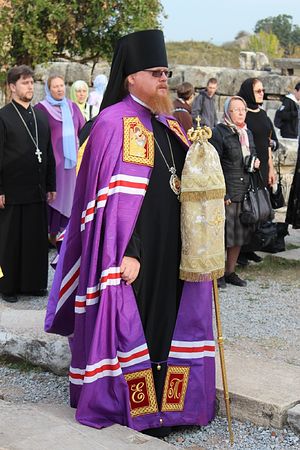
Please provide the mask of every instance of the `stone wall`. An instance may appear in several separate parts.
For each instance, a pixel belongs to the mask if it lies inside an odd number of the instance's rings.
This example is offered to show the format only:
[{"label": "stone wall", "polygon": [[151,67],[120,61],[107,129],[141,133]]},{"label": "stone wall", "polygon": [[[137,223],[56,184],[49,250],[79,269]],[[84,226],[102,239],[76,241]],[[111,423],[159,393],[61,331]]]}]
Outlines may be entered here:
[{"label": "stone wall", "polygon": [[110,66],[106,62],[97,63],[93,69],[93,64],[83,64],[65,61],[60,61],[47,65],[45,64],[36,66],[35,71],[35,92],[33,100],[34,104],[43,99],[45,95],[44,85],[48,77],[55,74],[60,75],[64,77],[67,89],[67,97],[69,94],[69,89],[73,82],[80,79],[85,81],[91,87],[93,81],[98,74],[102,74],[109,75]]},{"label": "stone wall", "polygon": [[[250,77],[256,77],[261,79],[266,90],[266,100],[264,106],[271,120],[273,120],[275,112],[280,104],[280,97],[293,90],[295,84],[299,81],[299,77],[293,76],[283,76],[278,73],[263,70],[239,69],[234,69],[218,67],[194,66],[179,65],[170,68],[173,70],[173,76],[170,80],[169,84],[171,91],[175,92],[176,86],[184,81],[188,81],[194,85],[197,90],[205,86],[209,78],[214,77],[218,79],[218,91],[216,97],[216,104],[219,118],[221,118],[225,99],[229,96],[237,93],[243,81]],[[104,62],[96,64],[94,68],[92,64],[71,63],[63,60],[49,64],[38,65],[35,70],[35,92],[33,101],[33,105],[44,98],[44,84],[49,75],[58,74],[63,76],[66,83],[68,96],[70,85],[76,80],[81,79],[87,82],[89,86],[92,86],[92,82],[98,74],[103,73],[109,76],[109,65]],[[285,194],[288,195],[297,155],[297,141],[282,139],[279,134],[280,144],[280,151],[282,162],[282,170]],[[250,64],[254,55],[245,55],[245,67]],[[0,91],[0,106],[4,106],[5,100],[4,93]],[[256,68],[260,63],[256,57]]]}]

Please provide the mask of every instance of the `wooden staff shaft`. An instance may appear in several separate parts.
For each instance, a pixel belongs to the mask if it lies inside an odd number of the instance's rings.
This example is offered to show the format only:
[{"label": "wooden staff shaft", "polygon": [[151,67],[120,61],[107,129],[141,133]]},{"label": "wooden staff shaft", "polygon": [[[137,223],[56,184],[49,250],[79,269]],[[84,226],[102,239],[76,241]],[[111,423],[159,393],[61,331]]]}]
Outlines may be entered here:
[{"label": "wooden staff shaft", "polygon": [[213,280],[213,288],[215,311],[216,319],[217,335],[219,351],[221,368],[223,387],[224,397],[226,410],[226,414],[228,423],[228,427],[230,438],[230,442],[232,446],[234,442],[234,435],[232,429],[231,414],[230,407],[229,394],[227,380],[225,363],[224,348],[224,340],[222,334],[221,320],[220,313],[220,308],[219,304],[218,291],[217,279],[215,277]]}]

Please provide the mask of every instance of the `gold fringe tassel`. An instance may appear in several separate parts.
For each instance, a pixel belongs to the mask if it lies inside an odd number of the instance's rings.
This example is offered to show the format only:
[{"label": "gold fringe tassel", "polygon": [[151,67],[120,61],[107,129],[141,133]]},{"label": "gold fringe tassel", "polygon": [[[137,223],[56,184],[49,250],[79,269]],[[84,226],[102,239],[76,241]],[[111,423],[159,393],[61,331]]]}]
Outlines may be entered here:
[{"label": "gold fringe tassel", "polygon": [[192,282],[212,281],[215,278],[219,278],[223,276],[224,274],[224,268],[220,269],[216,269],[211,272],[206,274],[196,272],[188,272],[184,270],[180,269],[180,271],[179,278],[182,280]]},{"label": "gold fringe tassel", "polygon": [[189,201],[208,200],[219,199],[223,199],[225,195],[225,190],[223,189],[218,189],[209,191],[191,192],[181,192],[180,197],[180,201],[182,202]]}]

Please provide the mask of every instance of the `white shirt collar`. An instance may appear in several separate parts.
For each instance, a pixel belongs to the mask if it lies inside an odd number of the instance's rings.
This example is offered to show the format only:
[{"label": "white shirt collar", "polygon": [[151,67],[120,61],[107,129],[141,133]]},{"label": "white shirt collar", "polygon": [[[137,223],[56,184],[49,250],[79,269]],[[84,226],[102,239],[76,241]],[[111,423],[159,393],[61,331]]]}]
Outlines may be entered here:
[{"label": "white shirt collar", "polygon": [[136,100],[136,102],[150,110],[152,109],[148,106],[148,105],[138,98],[132,94],[130,92],[130,95],[135,102]]}]

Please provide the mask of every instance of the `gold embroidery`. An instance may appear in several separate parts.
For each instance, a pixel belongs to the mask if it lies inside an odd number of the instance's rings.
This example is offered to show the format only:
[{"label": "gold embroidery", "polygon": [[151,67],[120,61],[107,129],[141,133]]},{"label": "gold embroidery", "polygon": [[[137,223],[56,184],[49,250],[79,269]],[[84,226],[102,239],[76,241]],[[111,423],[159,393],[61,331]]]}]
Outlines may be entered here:
[{"label": "gold embroidery", "polygon": [[136,117],[126,117],[123,119],[124,127],[123,160],[124,162],[128,162],[132,163],[145,165],[153,167],[154,163],[154,140],[153,133],[146,129],[139,119]]},{"label": "gold embroidery", "polygon": [[169,366],[167,372],[164,388],[161,412],[172,411],[182,411],[184,408],[184,403],[188,382],[190,370],[190,367],[184,366]]},{"label": "gold embroidery", "polygon": [[189,145],[189,143],[181,128],[179,124],[176,120],[167,119],[168,124],[170,128],[188,147]]},{"label": "gold embroidery", "polygon": [[146,414],[154,413],[158,412],[158,409],[154,384],[152,369],[144,370],[126,374],[124,375],[127,382],[129,391],[130,403],[131,416],[134,417]]},{"label": "gold embroidery", "polygon": [[131,398],[134,404],[135,403],[140,403],[144,401],[145,399],[145,395],[143,392],[143,391],[145,384],[144,382],[139,382],[139,383],[131,385],[131,389],[132,393]]}]

